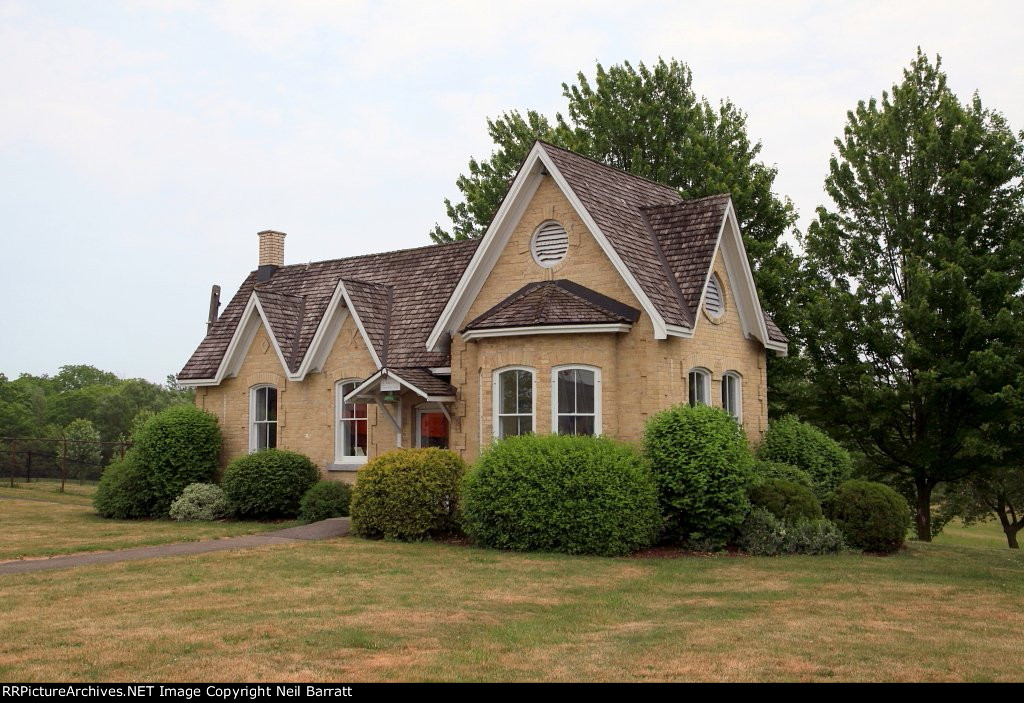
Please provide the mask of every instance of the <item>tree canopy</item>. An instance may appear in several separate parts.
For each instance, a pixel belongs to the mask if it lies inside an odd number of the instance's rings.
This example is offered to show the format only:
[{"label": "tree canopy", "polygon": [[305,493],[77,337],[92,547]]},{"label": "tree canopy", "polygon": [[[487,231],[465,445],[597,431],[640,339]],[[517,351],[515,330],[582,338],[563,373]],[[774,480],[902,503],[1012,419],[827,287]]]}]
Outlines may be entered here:
[{"label": "tree canopy", "polygon": [[[452,224],[450,231],[436,225],[430,235],[437,243],[482,236],[498,209],[511,182],[535,141],[541,139],[633,174],[677,188],[684,198],[731,193],[763,307],[787,335],[795,329],[798,310],[791,304],[792,292],[798,284],[798,261],[782,235],[793,230],[797,215],[791,201],[773,192],[777,169],[759,160],[762,144],[749,138],[745,114],[728,98],[715,105],[693,91],[691,68],[676,60],[659,59],[653,66],[624,62],[606,69],[598,62],[593,82],[581,71],[573,84],[561,84],[567,112],[555,114],[554,123],[536,111],[513,110],[486,122],[496,148],[486,160],[469,159],[468,172],[455,181],[465,200],[456,204],[446,198],[445,207]],[[782,401],[781,387],[796,373],[796,360],[771,357],[769,397]]]},{"label": "tree canopy", "polygon": [[[62,366],[57,374],[37,376],[24,374],[12,381],[0,373],[0,437],[57,438],[77,420],[87,420],[103,442],[117,441],[130,436],[133,421],[141,411],[157,411],[176,403],[191,401],[193,391],[156,384],[140,379],[120,379],[114,374],[86,365]],[[82,432],[80,422],[74,432]]]},{"label": "tree canopy", "polygon": [[834,207],[820,207],[803,241],[807,257],[805,273],[812,282],[804,307],[808,315],[804,331],[814,416],[860,451],[869,470],[901,487],[915,499],[918,538],[930,540],[931,493],[936,484],[964,479],[981,468],[1009,460],[1008,433],[992,430],[1006,427],[1012,411],[1004,390],[1018,380],[1024,325],[1020,295],[1024,260],[1021,178],[1024,174],[1024,135],[1015,135],[1000,114],[984,107],[977,93],[966,105],[949,88],[938,57],[934,63],[919,50],[900,82],[878,100],[861,101],[850,113],[830,165],[825,187]]}]

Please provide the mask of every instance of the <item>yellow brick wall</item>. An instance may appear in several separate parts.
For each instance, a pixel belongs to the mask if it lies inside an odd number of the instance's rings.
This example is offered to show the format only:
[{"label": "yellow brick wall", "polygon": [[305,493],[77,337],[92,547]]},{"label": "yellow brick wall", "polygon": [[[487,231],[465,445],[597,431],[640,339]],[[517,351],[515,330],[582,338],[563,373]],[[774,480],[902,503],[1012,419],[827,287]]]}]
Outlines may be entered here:
[{"label": "yellow brick wall", "polygon": [[[743,425],[751,440],[757,443],[766,424],[764,349],[758,341],[744,338],[724,264],[719,256],[713,264],[723,283],[726,313],[717,325],[702,314],[693,339],[655,340],[651,319],[644,313],[628,334],[538,335],[494,338],[465,342],[457,334],[452,342],[452,382],[460,391],[460,419],[458,431],[452,430],[452,446],[472,461],[493,438],[493,371],[512,364],[536,369],[535,428],[541,433],[551,431],[551,367],[564,364],[584,364],[602,368],[602,433],[625,441],[640,442],[645,422],[652,413],[688,400],[687,381],[690,368],[703,367],[712,372],[712,405],[721,407],[721,376],[726,371],[736,371],[742,378]],[[552,179],[544,179],[464,320],[464,325],[529,282],[566,278],[639,309],[641,305]],[[561,223],[570,235],[570,248],[564,260],[550,270],[537,266],[530,252],[530,240],[537,226],[551,218]]]},{"label": "yellow brick wall", "polygon": [[[350,481],[354,480],[353,472],[327,471],[326,467],[335,461],[335,385],[340,380],[364,379],[377,370],[352,319],[347,317],[321,373],[310,373],[302,382],[288,381],[265,328],[261,325],[235,378],[226,379],[220,386],[197,389],[196,404],[218,416],[224,442],[221,457],[222,465],[247,452],[249,445],[249,393],[254,384],[272,384],[278,389],[278,447],[305,453],[319,466],[327,477]],[[396,447],[396,433],[392,424],[376,406],[371,404],[368,408],[368,455],[373,456]],[[412,446],[412,399],[403,398],[403,446]]]},{"label": "yellow brick wall", "polygon": [[[725,371],[736,371],[742,378],[743,425],[753,443],[758,441],[767,423],[765,351],[759,342],[744,338],[724,264],[720,254],[713,265],[723,283],[726,313],[717,325],[700,313],[694,339],[655,340],[651,319],[644,313],[627,334],[539,335],[485,339],[467,343],[456,333],[451,346],[452,383],[459,391],[452,409],[450,446],[471,462],[493,438],[493,371],[514,364],[536,369],[535,427],[538,432],[551,431],[551,368],[563,364],[586,364],[602,369],[602,433],[625,441],[640,442],[645,422],[651,414],[687,400],[687,378],[690,368],[703,367],[712,372],[712,405],[721,406],[721,377]],[[365,378],[377,370],[351,317],[346,320],[321,373],[309,374],[303,382],[288,382],[264,329],[259,329],[237,376],[215,387],[197,389],[196,403],[219,416],[224,439],[223,463],[248,451],[249,388],[269,382],[279,389],[278,446],[306,453],[322,468],[334,462],[335,382],[351,378]],[[530,282],[566,278],[641,310],[641,305],[554,182],[548,177],[539,187],[462,325]],[[549,218],[559,221],[570,235],[568,256],[557,266],[547,270],[536,265],[530,252],[530,238],[538,225]],[[370,457],[397,446],[396,430],[376,405],[368,406]],[[402,446],[414,446],[416,409],[422,400],[405,391],[401,402]],[[330,472],[330,477],[353,481],[354,473]]]}]

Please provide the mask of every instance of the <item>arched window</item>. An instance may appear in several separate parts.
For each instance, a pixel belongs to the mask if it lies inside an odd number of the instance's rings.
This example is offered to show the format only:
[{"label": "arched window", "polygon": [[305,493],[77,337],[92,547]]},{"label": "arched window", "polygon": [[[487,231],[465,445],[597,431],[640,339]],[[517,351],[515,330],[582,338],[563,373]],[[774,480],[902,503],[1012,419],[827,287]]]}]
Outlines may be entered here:
[{"label": "arched window", "polygon": [[574,435],[601,435],[601,391],[600,368],[585,366],[559,366],[552,369],[552,431],[559,434]]},{"label": "arched window", "polygon": [[741,378],[737,372],[730,371],[723,374],[721,385],[721,390],[722,408],[731,414],[738,422],[742,422],[742,403]]},{"label": "arched window", "polygon": [[252,452],[270,448],[276,448],[277,444],[278,396],[276,387],[270,385],[261,385],[250,388],[250,436],[249,447]]},{"label": "arched window", "polygon": [[346,395],[356,389],[361,382],[360,380],[344,380],[338,382],[335,387],[336,411],[336,464],[359,464],[367,462],[368,436],[367,405],[363,403],[346,403],[344,399]]},{"label": "arched window", "polygon": [[535,373],[533,369],[526,367],[514,367],[495,370],[493,377],[493,388],[494,408],[493,431],[497,438],[533,433],[535,425],[535,402],[534,383]]},{"label": "arched window", "polygon": [[690,406],[703,405],[711,405],[710,399],[711,375],[707,369],[701,368],[694,368],[689,372],[688,379],[689,401]]}]

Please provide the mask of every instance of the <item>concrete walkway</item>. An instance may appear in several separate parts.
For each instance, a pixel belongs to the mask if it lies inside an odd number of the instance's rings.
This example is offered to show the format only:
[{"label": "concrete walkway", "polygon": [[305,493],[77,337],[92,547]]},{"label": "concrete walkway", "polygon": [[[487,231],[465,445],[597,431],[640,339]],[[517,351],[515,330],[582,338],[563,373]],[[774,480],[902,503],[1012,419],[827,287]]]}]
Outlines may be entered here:
[{"label": "concrete walkway", "polygon": [[292,543],[297,540],[317,540],[343,536],[349,532],[350,519],[346,517],[329,519],[310,524],[267,533],[193,542],[184,542],[114,551],[60,556],[44,559],[34,559],[0,562],[0,575],[24,573],[67,568],[97,564],[104,564],[164,557],[196,554],[269,545]]}]

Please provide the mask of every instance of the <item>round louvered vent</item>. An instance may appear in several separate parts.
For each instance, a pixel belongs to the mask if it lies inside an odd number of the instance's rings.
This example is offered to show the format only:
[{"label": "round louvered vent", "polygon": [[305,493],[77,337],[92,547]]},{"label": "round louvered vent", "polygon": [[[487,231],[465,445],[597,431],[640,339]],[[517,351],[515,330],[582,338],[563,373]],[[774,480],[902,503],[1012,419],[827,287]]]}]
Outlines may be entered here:
[{"label": "round louvered vent", "polygon": [[704,308],[708,315],[714,319],[718,319],[724,314],[725,306],[720,282],[717,274],[713,274],[708,283],[705,295]]},{"label": "round louvered vent", "polygon": [[567,254],[569,241],[568,234],[562,225],[554,221],[548,221],[541,224],[535,232],[531,241],[531,251],[535,261],[541,266],[547,268],[553,267],[562,261]]}]

